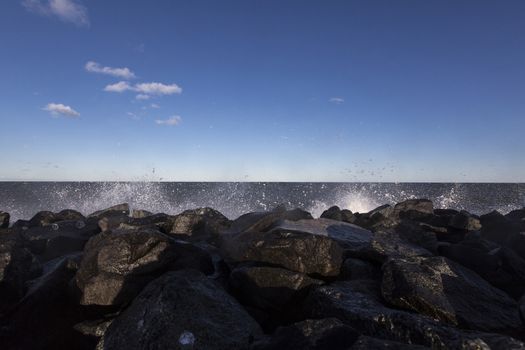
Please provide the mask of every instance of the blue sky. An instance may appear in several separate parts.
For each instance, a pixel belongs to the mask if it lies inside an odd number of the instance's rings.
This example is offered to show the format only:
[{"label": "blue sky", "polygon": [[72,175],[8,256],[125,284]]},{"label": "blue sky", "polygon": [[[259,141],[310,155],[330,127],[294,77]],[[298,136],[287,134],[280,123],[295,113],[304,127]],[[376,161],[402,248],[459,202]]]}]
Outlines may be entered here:
[{"label": "blue sky", "polygon": [[185,1],[163,0],[12,0],[0,2],[0,180],[153,180],[176,181],[379,181],[524,182],[525,174],[525,1],[451,0],[355,0],[332,1],[292,0]]}]

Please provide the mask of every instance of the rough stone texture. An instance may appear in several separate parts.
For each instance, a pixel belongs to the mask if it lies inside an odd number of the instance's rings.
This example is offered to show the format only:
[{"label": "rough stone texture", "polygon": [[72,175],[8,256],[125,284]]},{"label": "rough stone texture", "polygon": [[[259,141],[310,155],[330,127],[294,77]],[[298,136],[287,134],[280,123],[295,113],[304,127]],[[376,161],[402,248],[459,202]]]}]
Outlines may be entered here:
[{"label": "rough stone texture", "polygon": [[200,209],[187,210],[180,214],[169,218],[167,222],[163,226],[163,231],[168,234],[198,237],[205,237],[218,234],[227,230],[231,224],[231,221],[219,212],[211,208],[198,208]]},{"label": "rough stone texture", "polygon": [[435,232],[426,225],[425,224],[403,221],[397,225],[394,230],[398,235],[402,239],[410,243],[414,244],[423,248],[433,253],[437,253],[437,249],[438,241]]},{"label": "rough stone texture", "polygon": [[300,299],[299,295],[307,288],[313,285],[320,285],[324,282],[309,277],[303,274],[286,270],[286,269],[271,267],[241,267],[232,271],[230,279],[230,283],[238,298],[244,303],[268,312],[279,313],[288,305],[296,302]]},{"label": "rough stone texture", "polygon": [[284,220],[291,221],[296,221],[306,219],[313,219],[311,214],[301,209],[295,209],[291,210],[276,210],[269,212],[256,212],[244,214],[232,222],[230,229],[228,231],[229,233],[252,232],[265,232],[271,229],[278,223]]},{"label": "rough stone texture", "polygon": [[305,233],[283,232],[257,233],[248,232],[225,236],[221,249],[225,258],[229,263],[250,262],[282,267],[289,270],[309,275],[330,276],[338,276],[342,260],[343,251],[335,241],[327,237]]},{"label": "rough stone texture", "polygon": [[525,261],[516,253],[509,248],[505,247],[501,247],[495,243],[474,237],[464,240],[457,244],[447,245],[440,248],[440,254],[474,271],[490,283],[496,287],[503,290],[511,296],[517,299],[525,292]]},{"label": "rough stone texture", "polygon": [[347,223],[352,223],[357,219],[354,215],[350,210],[346,209],[341,210],[338,206],[332,206],[321,214],[320,218],[330,219],[338,221],[349,222]]},{"label": "rough stone texture", "polygon": [[419,345],[405,344],[393,341],[382,339],[375,338],[367,336],[360,336],[357,340],[352,346],[349,350],[412,350],[420,350],[429,349],[431,348]]},{"label": "rough stone texture", "polygon": [[167,270],[185,268],[194,268],[209,273],[213,273],[213,264],[208,253],[201,249],[188,243],[174,241],[160,232],[151,230],[141,231],[117,231],[110,233],[102,233],[92,238],[86,246],[80,268],[76,275],[76,284],[81,292],[80,303],[84,305],[119,305],[127,302],[137,295],[146,284]]},{"label": "rough stone texture", "polygon": [[496,334],[468,331],[462,331],[434,320],[429,317],[386,307],[382,303],[378,285],[376,281],[357,280],[355,281],[342,281],[313,289],[303,304],[307,317],[316,318],[335,317],[365,335],[405,343],[422,345],[438,349],[522,349],[525,344],[513,338]]},{"label": "rough stone texture", "polygon": [[134,209],[133,211],[132,209],[131,217],[137,219],[144,218],[150,216],[155,214],[146,210],[138,210]]},{"label": "rough stone texture", "polygon": [[128,216],[130,215],[130,211],[129,204],[125,203],[121,204],[119,204],[103,210],[97,211],[88,215],[88,218],[94,217],[101,218],[105,216],[112,216],[119,215]]},{"label": "rough stone texture", "polygon": [[[223,349],[248,349],[253,341],[262,335],[260,327],[233,298],[212,281],[199,272],[185,270],[166,274],[149,284],[125,311],[111,323],[97,348],[106,350],[121,349],[133,350],[138,349],[186,349],[190,348],[206,350]],[[193,347],[187,347],[191,342]]]},{"label": "rough stone texture", "polygon": [[36,277],[41,273],[41,267],[29,250],[24,245],[22,241],[14,234],[8,233],[0,236],[0,315],[4,312],[13,307],[16,302],[21,299],[27,290],[26,281]]},{"label": "rough stone texture", "polygon": [[10,214],[6,212],[0,211],[0,229],[7,228],[9,227],[10,218]]},{"label": "rough stone texture", "polygon": [[306,320],[284,327],[279,328],[270,336],[256,343],[252,346],[252,350],[289,350],[293,349],[310,350],[321,350],[325,349],[336,350],[348,350],[355,343],[359,336],[357,332],[349,326],[345,325],[336,318],[327,318],[318,320]]},{"label": "rough stone texture", "polygon": [[338,243],[346,251],[357,252],[369,246],[371,242],[373,233],[356,225],[339,221],[324,218],[322,219],[310,219],[294,221],[284,220],[274,227],[270,232],[288,232],[305,233],[320,236],[329,237]]},{"label": "rough stone texture", "polygon": [[358,252],[350,255],[357,257],[373,261],[381,264],[391,258],[413,257],[422,256],[432,256],[433,254],[429,251],[419,246],[404,240],[395,232],[377,232],[373,234],[370,244],[367,247],[363,248]]},{"label": "rough stone texture", "polygon": [[345,280],[368,279],[381,279],[381,272],[380,268],[370,262],[359,259],[352,258],[344,259],[341,269],[340,279]]},{"label": "rough stone texture", "polygon": [[80,342],[79,335],[73,329],[73,325],[81,320],[83,316],[79,306],[69,301],[67,294],[67,285],[75,273],[80,258],[80,254],[55,259],[44,265],[44,272],[42,276],[27,283],[29,287],[25,295],[0,322],[4,332],[0,337],[3,349],[60,349],[79,348],[75,345]]},{"label": "rough stone texture", "polygon": [[410,199],[405,201],[398,203],[394,206],[394,212],[401,218],[417,218],[422,217],[433,214],[433,204],[430,200],[426,199]]},{"label": "rough stone texture", "polygon": [[398,307],[424,314],[456,326],[477,330],[488,331],[508,331],[521,329],[523,326],[518,313],[516,302],[503,292],[493,287],[475,273],[443,257],[419,257],[408,259],[393,259],[387,262],[383,267],[382,295],[390,303]]},{"label": "rough stone texture", "polygon": [[481,229],[481,224],[479,218],[465,211],[461,211],[461,212],[453,216],[451,219],[449,226],[453,228],[469,231],[476,231]]},{"label": "rough stone texture", "polygon": [[43,226],[34,226],[22,231],[21,235],[28,242],[28,246],[31,250],[33,254],[37,255],[42,261],[47,261],[73,252],[82,250],[89,239],[100,231],[98,226],[94,220],[89,221],[79,220],[77,221],[65,221],[55,222],[49,225]]}]

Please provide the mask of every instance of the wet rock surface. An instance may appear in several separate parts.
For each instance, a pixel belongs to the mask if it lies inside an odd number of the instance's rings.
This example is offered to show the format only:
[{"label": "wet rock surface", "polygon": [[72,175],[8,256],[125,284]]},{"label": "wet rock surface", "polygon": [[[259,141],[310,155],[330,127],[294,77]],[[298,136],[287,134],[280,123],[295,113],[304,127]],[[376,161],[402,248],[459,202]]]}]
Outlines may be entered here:
[{"label": "wet rock surface", "polygon": [[452,209],[435,209],[433,203],[424,199],[413,200],[381,206],[367,213],[356,213],[334,206],[315,219],[307,211],[280,206],[271,211],[248,213],[232,221],[213,208],[197,208],[173,215],[131,209],[126,203],[85,215],[74,210],[42,211],[30,218],[10,224],[8,213],[0,212],[0,343],[2,349],[209,349],[525,349],[525,208],[505,215],[495,212],[479,216]]}]

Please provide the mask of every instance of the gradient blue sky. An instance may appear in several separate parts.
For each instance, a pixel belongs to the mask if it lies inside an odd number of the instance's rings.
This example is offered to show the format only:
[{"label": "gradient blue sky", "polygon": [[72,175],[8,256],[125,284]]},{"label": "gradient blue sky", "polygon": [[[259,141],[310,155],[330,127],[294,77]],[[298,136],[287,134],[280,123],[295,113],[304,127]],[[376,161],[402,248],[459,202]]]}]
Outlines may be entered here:
[{"label": "gradient blue sky", "polygon": [[[271,0],[207,1],[141,0],[13,0],[0,2],[0,180],[139,180],[224,181],[468,181],[525,182],[525,1],[479,0],[367,0],[351,1]],[[105,91],[118,82],[122,92]]]}]

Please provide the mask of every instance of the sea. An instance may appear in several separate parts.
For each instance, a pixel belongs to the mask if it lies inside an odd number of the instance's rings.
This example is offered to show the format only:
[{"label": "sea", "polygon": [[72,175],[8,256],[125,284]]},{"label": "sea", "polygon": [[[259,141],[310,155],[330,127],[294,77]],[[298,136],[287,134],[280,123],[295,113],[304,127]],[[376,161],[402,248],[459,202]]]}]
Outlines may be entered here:
[{"label": "sea", "polygon": [[301,208],[308,211],[315,217],[320,216],[324,210],[334,205],[356,212],[367,212],[383,204],[393,204],[407,199],[426,198],[433,201],[435,208],[450,208],[467,211],[479,215],[495,210],[504,214],[525,206],[525,183],[327,183],[315,182],[311,183],[273,182],[158,182],[140,181],[138,182],[0,182],[0,211],[10,212],[12,222],[18,219],[30,219],[37,211],[47,210],[56,212],[65,209],[74,209],[86,214],[120,203],[128,203],[132,209],[143,209],[156,213],[176,214],[188,209],[203,207],[212,207],[231,219],[251,211],[268,211],[283,203],[289,208]]}]

